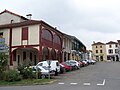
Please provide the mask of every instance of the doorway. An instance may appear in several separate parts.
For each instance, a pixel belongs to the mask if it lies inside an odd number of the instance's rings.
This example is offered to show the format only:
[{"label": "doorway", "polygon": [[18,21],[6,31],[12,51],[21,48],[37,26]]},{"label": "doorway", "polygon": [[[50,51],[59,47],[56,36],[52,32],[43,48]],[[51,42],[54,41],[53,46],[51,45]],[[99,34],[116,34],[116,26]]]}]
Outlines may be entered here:
[{"label": "doorway", "polygon": [[20,64],[20,54],[19,56],[18,54],[17,59],[18,67]]}]

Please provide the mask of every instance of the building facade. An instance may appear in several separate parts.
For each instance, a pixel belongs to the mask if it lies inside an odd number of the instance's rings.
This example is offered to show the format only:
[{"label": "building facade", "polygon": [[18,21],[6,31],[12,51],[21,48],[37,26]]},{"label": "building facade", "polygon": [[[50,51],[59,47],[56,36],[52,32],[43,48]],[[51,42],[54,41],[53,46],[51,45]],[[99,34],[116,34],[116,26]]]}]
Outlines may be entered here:
[{"label": "building facade", "polygon": [[72,38],[68,35],[64,33],[63,38],[63,61],[70,60],[71,53],[72,47]]},{"label": "building facade", "polygon": [[91,60],[89,59],[93,59],[93,55],[92,50],[86,50],[86,59]]},{"label": "building facade", "polygon": [[64,61],[69,60],[79,60],[77,61],[81,60],[84,60],[85,59],[86,47],[85,46],[81,41],[76,38],[76,37],[65,34],[62,36],[64,37],[63,40],[63,54],[64,52],[63,56],[64,58],[63,59]]},{"label": "building facade", "polygon": [[118,41],[118,52],[119,62],[120,60],[120,40],[116,40]]},{"label": "building facade", "polygon": [[118,47],[118,43],[116,42],[111,41],[107,43],[106,44],[106,50],[107,56],[107,60],[115,61],[119,61]]},{"label": "building facade", "polygon": [[72,53],[70,58],[73,60],[85,60],[86,58],[86,46],[78,39],[74,36],[71,36],[72,40],[72,48],[71,53]]},{"label": "building facade", "polygon": [[[62,62],[70,59],[79,60],[80,57],[80,53],[77,53],[78,51],[84,53],[86,48],[84,44],[81,43],[78,39],[74,37],[74,38],[61,32],[54,27],[51,26],[45,22],[41,20],[42,21],[28,19],[24,17],[14,13],[7,10],[6,10],[0,13],[0,49],[2,48],[1,45],[1,41],[3,44],[3,40],[5,43],[9,48],[9,53],[10,57],[9,60],[9,64],[11,68],[15,68],[19,66],[20,65],[28,65],[28,64],[32,65],[36,65],[39,61],[48,60],[59,60],[59,62]],[[74,55],[73,52],[74,49],[76,52]],[[84,47],[84,51],[83,49]],[[77,57],[78,55],[79,57]]]},{"label": "building facade", "polygon": [[[4,12],[0,13],[0,18],[3,19],[7,17],[8,19],[9,17],[8,22],[3,20],[0,21],[1,25],[0,26],[0,33],[2,36],[2,38],[5,38],[5,43],[9,46],[9,50],[10,60],[9,64],[12,68],[12,66],[16,67],[23,64],[30,64],[35,65],[40,61],[50,59],[56,59],[60,61],[58,62],[62,62],[62,36],[63,34],[55,28],[49,25],[43,21],[30,20],[26,19],[21,21],[21,16],[20,16],[16,14],[11,13],[13,12],[7,11],[5,10]],[[17,22],[14,22],[9,22],[11,18],[12,21],[15,21]],[[16,17],[16,19],[14,20],[13,20],[15,15]],[[18,18],[19,21],[16,21],[17,18]],[[6,13],[8,14],[5,14]]]},{"label": "building facade", "polygon": [[93,55],[93,59],[97,60],[98,61],[106,61],[106,49],[105,44],[101,42],[96,42],[98,43],[93,42],[92,47]]}]

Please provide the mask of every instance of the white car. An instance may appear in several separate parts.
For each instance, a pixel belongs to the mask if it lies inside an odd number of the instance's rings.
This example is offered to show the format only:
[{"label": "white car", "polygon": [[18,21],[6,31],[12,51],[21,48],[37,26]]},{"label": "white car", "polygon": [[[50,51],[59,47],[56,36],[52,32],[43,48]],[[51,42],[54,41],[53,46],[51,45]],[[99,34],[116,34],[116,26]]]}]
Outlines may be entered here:
[{"label": "white car", "polygon": [[68,60],[65,62],[68,62],[74,64],[76,66],[78,67],[76,68],[80,68],[80,63],[75,60]]},{"label": "white car", "polygon": [[37,70],[41,72],[41,77],[44,78],[49,76],[50,73],[50,76],[55,74],[55,72],[50,70],[46,67],[38,66],[32,66],[33,73],[34,72],[38,71]]},{"label": "white car", "polygon": [[83,60],[82,62],[86,65],[88,65],[88,63],[87,62]]},{"label": "white car", "polygon": [[55,71],[55,75],[59,75],[58,74],[60,71],[60,66],[58,60],[45,60],[47,61],[42,61],[37,64],[36,66],[43,66],[51,68],[49,69]]},{"label": "white car", "polygon": [[95,64],[97,62],[91,59],[89,61],[91,64]]}]

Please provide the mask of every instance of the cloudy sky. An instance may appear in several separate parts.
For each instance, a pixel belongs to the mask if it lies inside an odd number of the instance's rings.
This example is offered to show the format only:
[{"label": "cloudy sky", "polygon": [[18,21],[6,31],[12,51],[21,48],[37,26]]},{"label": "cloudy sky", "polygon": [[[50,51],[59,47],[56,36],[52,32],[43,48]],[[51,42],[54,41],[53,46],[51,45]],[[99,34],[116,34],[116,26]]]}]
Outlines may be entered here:
[{"label": "cloudy sky", "polygon": [[59,28],[57,29],[67,34],[75,36],[79,39],[86,45],[87,49],[91,49],[91,45],[93,42],[94,41],[96,42],[100,41],[104,43],[106,43],[110,41],[115,41],[120,40],[119,35],[120,37],[120,0],[1,0],[0,3],[0,12],[4,11],[6,9],[13,12],[21,15],[26,17],[26,13],[27,14],[31,13],[33,15],[32,18],[33,19],[38,20],[42,20],[55,27]]}]

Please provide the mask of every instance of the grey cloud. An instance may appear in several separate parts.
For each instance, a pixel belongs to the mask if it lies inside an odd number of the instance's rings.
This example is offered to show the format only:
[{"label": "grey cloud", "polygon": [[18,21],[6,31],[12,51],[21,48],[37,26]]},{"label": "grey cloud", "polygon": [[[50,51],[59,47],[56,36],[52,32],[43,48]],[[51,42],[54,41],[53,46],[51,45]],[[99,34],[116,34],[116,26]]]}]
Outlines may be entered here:
[{"label": "grey cloud", "polygon": [[[120,1],[118,0],[98,0],[100,1],[94,0],[79,0],[82,1],[78,3],[78,7],[76,8],[75,4],[73,2],[74,0],[32,0],[18,0],[20,1],[13,0],[6,4],[7,0],[3,0],[5,1],[1,1],[0,4],[1,6],[0,11],[2,11],[5,9],[9,9],[14,12],[25,16],[25,15],[29,13],[33,14],[32,18],[35,19],[41,20],[41,19],[45,21],[51,25],[55,27],[58,27],[59,30],[68,34],[74,35],[80,39],[82,41],[86,43],[86,45],[91,45],[90,43],[94,40],[104,40],[105,37],[107,37],[107,41],[109,36],[109,39],[120,39],[118,38],[117,38],[119,34],[120,35],[119,29],[120,31],[120,12],[119,14],[120,7],[119,5]],[[104,36],[105,35],[104,39],[100,36]],[[97,37],[96,35],[97,33]],[[111,36],[112,34],[112,38]]]}]

